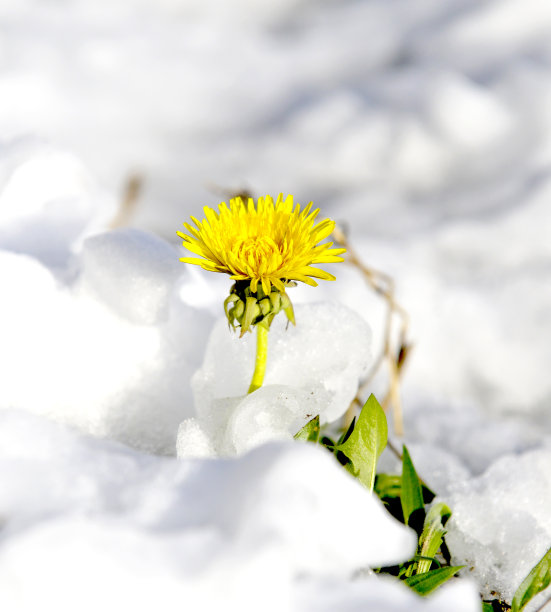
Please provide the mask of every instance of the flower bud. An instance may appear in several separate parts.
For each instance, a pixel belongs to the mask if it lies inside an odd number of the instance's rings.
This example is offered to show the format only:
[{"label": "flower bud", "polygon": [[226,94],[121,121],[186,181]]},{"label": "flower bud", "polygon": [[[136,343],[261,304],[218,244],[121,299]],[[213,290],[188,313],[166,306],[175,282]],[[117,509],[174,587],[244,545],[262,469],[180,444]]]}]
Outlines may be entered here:
[{"label": "flower bud", "polygon": [[[237,281],[230,290],[230,294],[224,303],[224,309],[230,328],[240,327],[242,336],[256,325],[262,325],[268,329],[274,318],[280,311],[284,311],[288,319],[294,324],[295,322],[293,308],[290,300],[286,293],[280,291],[273,286],[269,295],[264,292],[261,285],[257,285],[257,291],[252,293],[249,281]],[[287,286],[292,285],[288,282]]]}]

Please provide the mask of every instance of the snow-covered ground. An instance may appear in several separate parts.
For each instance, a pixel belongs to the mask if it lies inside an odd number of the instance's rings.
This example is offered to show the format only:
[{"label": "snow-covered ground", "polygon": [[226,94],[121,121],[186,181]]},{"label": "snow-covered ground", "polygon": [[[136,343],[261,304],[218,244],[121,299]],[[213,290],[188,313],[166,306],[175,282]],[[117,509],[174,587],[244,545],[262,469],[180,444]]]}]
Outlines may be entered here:
[{"label": "snow-covered ground", "polygon": [[[507,598],[551,543],[551,121],[551,5],[545,0],[286,0],[217,2],[213,0],[49,0],[0,0],[0,521],[0,606],[5,610],[148,609],[180,605],[190,609],[291,610],[478,610],[477,592],[497,591]],[[180,263],[176,233],[182,222],[224,199],[223,190],[244,188],[263,194],[292,193],[302,204],[311,201],[340,223],[365,262],[395,278],[398,299],[409,315],[412,350],[402,385],[406,439],[418,470],[454,511],[447,540],[455,562],[467,564],[470,576],[424,602],[396,584],[369,577],[350,579],[355,570],[409,557],[411,535],[384,515],[381,508],[322,450],[284,441],[314,411],[330,420],[342,413],[381,345],[384,310],[355,269],[333,264],[337,282],[290,290],[298,311],[296,330],[275,319],[266,388],[244,399],[253,357],[251,340],[232,338],[219,320],[230,280]],[[140,175],[143,186],[127,228],[109,232],[129,176]],[[382,469],[397,469],[392,456],[383,456]]]}]

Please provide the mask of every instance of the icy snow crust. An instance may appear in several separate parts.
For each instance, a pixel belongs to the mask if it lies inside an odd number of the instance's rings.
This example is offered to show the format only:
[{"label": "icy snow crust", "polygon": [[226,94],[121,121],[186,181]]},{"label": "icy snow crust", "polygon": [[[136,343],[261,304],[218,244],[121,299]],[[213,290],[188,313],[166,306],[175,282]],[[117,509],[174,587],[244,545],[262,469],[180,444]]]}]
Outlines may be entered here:
[{"label": "icy snow crust", "polygon": [[[0,518],[0,606],[5,610],[66,609],[151,609],[179,601],[205,608],[317,610],[478,610],[475,590],[497,590],[507,597],[551,543],[550,377],[551,163],[551,5],[543,0],[451,0],[234,2],[120,0],[116,3],[15,1],[1,0],[0,109],[0,340]],[[420,474],[454,510],[448,537],[455,563],[466,563],[479,587],[464,579],[425,601],[394,584],[373,578],[350,580],[351,573],[391,554],[403,559],[411,554],[410,535],[381,514],[376,503],[318,450],[284,443],[314,410],[331,419],[342,412],[379,346],[385,316],[381,306],[355,270],[333,266],[338,282],[292,289],[300,326],[292,330],[276,319],[266,388],[246,398],[254,338],[234,339],[219,320],[230,281],[178,263],[174,235],[183,220],[220,200],[216,186],[291,193],[344,223],[365,262],[394,276],[399,299],[409,313],[414,349],[404,377],[405,438]],[[107,233],[127,177],[138,170],[146,180],[131,228]],[[384,454],[381,469],[398,470],[392,455]],[[238,458],[188,459],[223,454]],[[338,501],[323,491],[339,491]]]}]

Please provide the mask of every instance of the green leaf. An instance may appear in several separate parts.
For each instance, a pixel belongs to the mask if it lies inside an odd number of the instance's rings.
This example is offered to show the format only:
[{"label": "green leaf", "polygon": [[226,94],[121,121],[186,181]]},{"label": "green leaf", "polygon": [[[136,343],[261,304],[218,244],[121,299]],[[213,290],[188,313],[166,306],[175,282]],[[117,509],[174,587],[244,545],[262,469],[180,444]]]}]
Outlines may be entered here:
[{"label": "green leaf", "polygon": [[[414,561],[426,560],[427,561],[431,563],[429,564],[436,563],[438,567],[442,567],[442,565],[439,560],[435,557],[426,557],[422,555],[418,554],[414,556]],[[422,573],[420,572],[415,572],[418,573]],[[422,572],[425,573],[427,572]]]},{"label": "green leaf", "polygon": [[424,508],[422,487],[406,446],[404,444],[403,449],[402,474],[402,483],[401,502],[405,524],[409,524],[409,520],[412,513],[416,510]]},{"label": "green leaf", "polygon": [[534,596],[546,589],[551,584],[551,547],[530,572],[518,588],[514,595],[511,608],[511,612],[520,612]]},{"label": "green leaf", "polygon": [[[444,536],[446,533],[444,526],[451,515],[451,509],[445,504],[441,502],[432,506],[425,519],[422,533],[419,540],[419,556],[429,558],[434,557],[438,551],[443,541]],[[428,572],[431,566],[431,561],[427,559],[421,559],[418,564],[416,574],[422,574]]]},{"label": "green leaf", "polygon": [[420,595],[428,595],[442,584],[451,578],[461,569],[466,566],[453,566],[451,567],[445,567],[436,569],[422,574],[418,574],[404,579],[405,583]]},{"label": "green leaf", "polygon": [[343,444],[349,438],[351,434],[354,429],[356,421],[356,417],[354,417],[346,431],[344,432],[343,433],[337,442],[337,445]]},{"label": "green leaf", "polygon": [[317,442],[319,437],[320,431],[320,423],[319,414],[313,418],[305,425],[295,434],[294,439],[304,441]]},{"label": "green leaf", "polygon": [[401,476],[385,474],[377,474],[375,481],[374,488],[375,493],[377,494],[379,498],[399,498],[401,494]]},{"label": "green leaf", "polygon": [[322,436],[319,442],[329,450],[332,452],[334,451],[335,444],[333,440],[327,436]]},{"label": "green leaf", "polygon": [[353,431],[345,441],[334,449],[343,453],[353,464],[351,470],[365,487],[372,491],[374,486],[376,466],[379,457],[386,446],[388,433],[386,417],[379,403],[374,395],[370,396],[361,411]]},{"label": "green leaf", "polygon": [[501,612],[510,611],[510,606],[498,599],[492,599],[494,600],[482,601],[482,612]]}]

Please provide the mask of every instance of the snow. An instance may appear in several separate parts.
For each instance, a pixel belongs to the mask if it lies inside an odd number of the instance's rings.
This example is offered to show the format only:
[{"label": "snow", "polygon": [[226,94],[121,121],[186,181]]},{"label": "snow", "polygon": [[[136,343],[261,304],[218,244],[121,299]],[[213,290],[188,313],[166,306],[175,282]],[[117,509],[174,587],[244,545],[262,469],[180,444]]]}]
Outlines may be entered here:
[{"label": "snow", "polygon": [[[228,609],[293,609],[293,599],[300,598],[302,589],[322,584],[328,576],[336,582],[330,593],[347,590],[350,574],[359,567],[394,563],[412,555],[417,542],[413,532],[390,517],[378,500],[370,495],[323,450],[307,444],[271,443],[233,460],[178,460],[145,455],[118,444],[89,438],[25,413],[2,411],[0,435],[2,486],[0,505],[3,522],[2,549],[0,553],[0,601],[5,609],[30,610],[54,600],[56,609],[69,610],[77,601],[82,610],[123,606],[144,611],[152,605],[173,605],[175,600],[214,611],[223,605]],[[355,596],[357,604],[369,602],[375,593],[365,588]],[[398,585],[387,589],[408,600]],[[323,601],[322,591],[310,602]],[[419,604],[419,610],[432,609]]]},{"label": "snow", "polygon": [[[202,348],[208,336],[209,315],[179,302],[177,279],[170,253],[178,264],[177,252],[159,239],[139,231],[122,231],[90,237],[73,263],[75,278],[68,282],[58,279],[38,261],[30,256],[0,250],[0,263],[4,292],[0,332],[5,340],[0,355],[0,369],[4,374],[0,397],[0,407],[25,410],[72,425],[83,431],[115,439],[144,450],[173,455],[179,422],[193,413],[190,378],[202,359]],[[104,275],[98,273],[103,263]],[[119,290],[126,296],[121,300]]]},{"label": "snow", "polygon": [[[551,494],[551,483],[549,479],[549,467],[551,463],[551,449],[549,447],[526,452],[521,457],[508,455],[501,458],[479,477],[460,485],[448,498],[454,509],[454,515],[450,521],[447,541],[455,560],[474,568],[471,573],[478,581],[487,597],[495,588],[508,599],[512,599],[515,589],[548,549],[551,542],[551,521],[548,504]],[[491,522],[484,520],[488,513],[492,518]]]},{"label": "snow", "polygon": [[82,245],[80,286],[83,292],[91,294],[122,317],[134,323],[144,325],[153,325],[168,319],[171,295],[182,271],[174,248],[152,235],[133,229],[125,229],[92,236]]},{"label": "snow", "polygon": [[269,356],[263,387],[250,396],[246,395],[254,369],[256,334],[246,334],[244,339],[228,332],[228,321],[224,318],[217,322],[208,341],[204,362],[191,379],[197,417],[182,422],[178,437],[178,452],[180,456],[221,454],[230,455],[242,452],[271,439],[291,438],[314,416],[319,415],[321,423],[333,422],[344,414],[357,393],[359,384],[372,362],[370,329],[358,315],[337,303],[299,305],[295,310],[296,326],[289,325],[284,317],[276,318],[270,329]]},{"label": "snow", "polygon": [[[55,601],[55,609],[146,609],[198,601],[211,608],[325,610],[476,610],[477,589],[507,597],[551,543],[550,420],[551,199],[551,10],[545,0],[451,0],[234,2],[120,0],[114,3],[0,0],[0,279],[0,418],[0,519],[0,603],[7,610],[36,609]],[[377,514],[373,500],[319,451],[288,441],[314,411],[330,422],[343,412],[380,345],[385,309],[357,271],[340,264],[327,266],[338,281],[290,290],[297,314],[297,328],[275,319],[265,388],[245,397],[251,371],[254,336],[232,337],[220,315],[229,280],[180,263],[175,233],[189,216],[228,197],[224,190],[244,188],[259,194],[293,193],[298,202],[315,204],[342,224],[365,263],[394,277],[398,299],[407,311],[413,348],[402,381],[406,441],[420,474],[454,510],[448,538],[455,561],[475,569],[426,600],[376,577],[351,580],[350,574],[385,552],[376,534],[386,532],[390,554],[409,556],[408,536]],[[130,227],[110,231],[127,177],[138,174],[144,182]],[[386,452],[380,468],[396,471],[396,461]],[[342,492],[342,508],[325,492]],[[381,380],[375,380],[372,391],[384,392]],[[365,513],[373,511],[373,525],[366,524]]]},{"label": "snow", "polygon": [[78,247],[85,235],[95,228],[104,228],[112,209],[114,200],[101,191],[80,160],[72,154],[63,151],[36,138],[22,137],[7,144],[0,143],[0,247],[14,252],[30,254],[53,268],[64,268],[70,256]]}]

